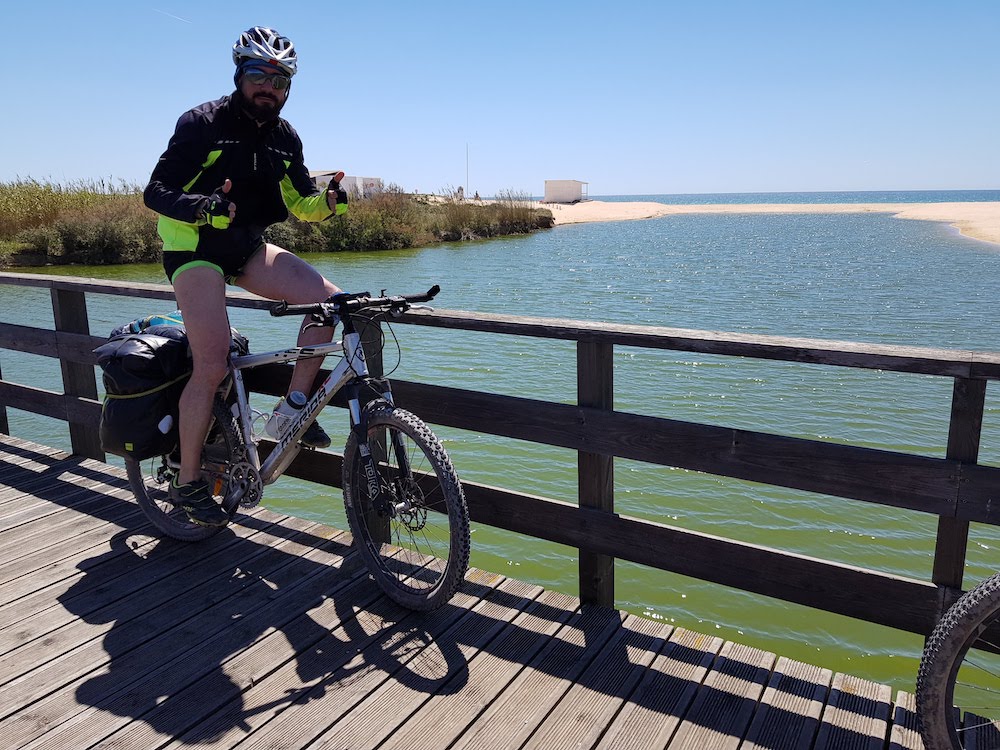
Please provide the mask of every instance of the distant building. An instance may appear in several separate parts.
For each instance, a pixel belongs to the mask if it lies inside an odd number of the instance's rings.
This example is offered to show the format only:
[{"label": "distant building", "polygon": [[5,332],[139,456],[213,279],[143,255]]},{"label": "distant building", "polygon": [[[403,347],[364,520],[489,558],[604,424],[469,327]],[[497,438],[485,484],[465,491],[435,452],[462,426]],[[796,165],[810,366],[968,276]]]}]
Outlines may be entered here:
[{"label": "distant building", "polygon": [[588,199],[588,183],[575,180],[546,180],[543,203],[573,203]]},{"label": "distant building", "polygon": [[[341,186],[353,197],[362,197],[379,192],[383,189],[383,183],[381,178],[373,177],[364,177],[347,175],[341,181]],[[316,182],[319,187],[326,187],[336,171],[311,171],[310,175]]]}]

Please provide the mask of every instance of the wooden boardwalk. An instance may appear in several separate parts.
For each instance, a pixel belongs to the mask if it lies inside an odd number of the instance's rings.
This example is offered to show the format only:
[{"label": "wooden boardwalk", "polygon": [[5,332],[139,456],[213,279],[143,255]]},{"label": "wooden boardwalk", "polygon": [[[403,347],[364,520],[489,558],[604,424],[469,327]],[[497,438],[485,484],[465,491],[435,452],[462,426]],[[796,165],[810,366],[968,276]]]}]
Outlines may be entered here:
[{"label": "wooden boardwalk", "polygon": [[159,747],[485,749],[640,748],[852,749],[921,748],[913,728],[912,697],[880,685],[615,610],[580,606],[576,599],[492,573],[473,571],[453,603],[432,614],[407,613],[377,594],[351,553],[349,535],[315,523],[257,509],[211,540],[194,546],[157,538],[129,494],[123,470],[0,434],[0,748],[155,748]]}]

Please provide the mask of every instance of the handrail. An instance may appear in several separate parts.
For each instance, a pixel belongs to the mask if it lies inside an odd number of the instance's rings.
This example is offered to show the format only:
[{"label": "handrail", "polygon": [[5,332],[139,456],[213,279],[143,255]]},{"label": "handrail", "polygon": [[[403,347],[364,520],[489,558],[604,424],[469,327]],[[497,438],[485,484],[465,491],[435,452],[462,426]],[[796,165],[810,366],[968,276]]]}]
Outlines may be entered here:
[{"label": "handrail", "polygon": [[[623,559],[926,635],[961,590],[969,521],[999,524],[1000,468],[977,464],[987,381],[1000,379],[1000,353],[908,347],[441,310],[409,312],[400,322],[417,325],[577,342],[578,405],[569,405],[433,385],[393,380],[397,400],[431,423],[573,449],[579,453],[579,501],[577,505],[473,483],[465,483],[473,520],[580,549],[580,595],[585,601],[614,604],[614,558]],[[944,459],[614,411],[612,353],[617,345],[950,377],[954,382],[948,445]],[[921,581],[703,534],[657,522],[625,517],[614,511],[613,459],[621,457],[914,510],[939,517],[934,567],[931,581]],[[7,405],[69,421],[74,453],[103,459],[93,428],[99,416],[92,349],[104,340],[87,332],[86,294],[104,294],[172,300],[170,286],[0,272],[0,283],[50,289],[56,330],[0,323],[0,347],[60,358],[64,376],[64,394],[0,380],[0,429],[6,430],[5,414]],[[289,473],[324,484],[339,476],[339,455],[312,451],[300,454]],[[248,373],[247,385],[256,392],[281,394],[287,385],[288,367],[272,367]],[[245,293],[229,293],[228,306],[263,309],[269,302]]]}]

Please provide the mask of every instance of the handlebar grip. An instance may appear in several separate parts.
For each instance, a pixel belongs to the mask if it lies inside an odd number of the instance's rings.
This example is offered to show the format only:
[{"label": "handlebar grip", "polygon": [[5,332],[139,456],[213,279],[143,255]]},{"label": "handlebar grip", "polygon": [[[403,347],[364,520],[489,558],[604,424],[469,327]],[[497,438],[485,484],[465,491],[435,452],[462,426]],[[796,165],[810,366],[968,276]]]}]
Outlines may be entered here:
[{"label": "handlebar grip", "polygon": [[440,291],[440,286],[436,284],[423,294],[411,295],[403,295],[402,298],[408,302],[424,302],[432,300]]}]

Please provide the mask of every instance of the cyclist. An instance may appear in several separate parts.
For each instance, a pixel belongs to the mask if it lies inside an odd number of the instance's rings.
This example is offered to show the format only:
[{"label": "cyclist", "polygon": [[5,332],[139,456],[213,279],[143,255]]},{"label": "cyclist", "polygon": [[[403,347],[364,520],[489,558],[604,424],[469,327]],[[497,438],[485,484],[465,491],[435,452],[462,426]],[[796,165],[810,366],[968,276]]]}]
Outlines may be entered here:
[{"label": "cyclist", "polygon": [[[181,467],[171,484],[170,495],[195,523],[215,527],[229,521],[200,475],[201,449],[207,433],[215,391],[225,375],[231,334],[225,303],[225,286],[228,281],[263,297],[299,304],[322,301],[341,290],[299,257],[264,240],[264,229],[287,218],[289,210],[302,220],[321,221],[346,212],[347,197],[339,184],[344,174],[338,171],[325,191],[317,188],[304,163],[301,139],[291,125],[279,116],[297,69],[297,54],[291,41],[271,28],[256,26],[242,33],[233,47],[235,92],[184,112],[144,191],[145,204],[159,214],[158,231],[163,242],[163,264],[184,319],[193,358],[193,373],[181,396],[179,410]],[[310,394],[322,359],[298,360],[288,389]],[[333,329],[303,326],[297,340],[301,346],[330,342]],[[327,447],[331,440],[315,421],[301,441],[311,447]]]}]

